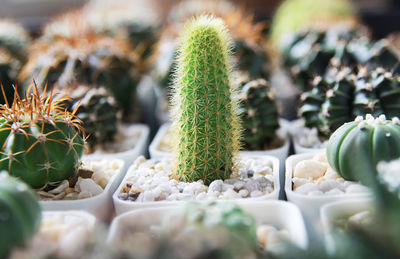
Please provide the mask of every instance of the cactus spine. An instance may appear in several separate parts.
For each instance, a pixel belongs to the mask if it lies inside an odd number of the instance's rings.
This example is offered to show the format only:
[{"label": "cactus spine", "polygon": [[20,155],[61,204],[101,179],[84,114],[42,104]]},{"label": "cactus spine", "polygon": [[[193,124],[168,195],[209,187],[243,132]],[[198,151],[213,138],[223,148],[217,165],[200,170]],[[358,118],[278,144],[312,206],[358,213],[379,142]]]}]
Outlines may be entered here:
[{"label": "cactus spine", "polygon": [[28,89],[25,99],[21,99],[16,92],[12,106],[0,104],[0,143],[1,147],[0,158],[0,170],[6,170],[10,175],[18,177],[34,188],[42,188],[72,177],[76,171],[76,167],[83,152],[83,139],[78,133],[84,129],[80,126],[80,120],[74,116],[76,110],[72,113],[65,111],[60,107],[60,103],[67,98],[60,98],[55,101],[53,92],[46,98],[46,92],[41,96],[38,89],[35,84],[35,90]]},{"label": "cactus spine", "polygon": [[398,118],[396,117],[391,120],[386,120],[386,116],[382,115],[375,119],[372,115],[368,114],[364,120],[362,116],[357,117],[353,122],[346,123],[333,133],[329,140],[327,148],[327,156],[329,163],[344,179],[351,180],[356,180],[368,185],[372,185],[377,174],[376,167],[379,161],[389,161],[400,157],[400,123]]},{"label": "cactus spine", "polygon": [[175,149],[176,171],[180,179],[184,181],[192,181],[203,180],[207,185],[214,180],[229,178],[234,164],[233,158],[239,147],[239,118],[237,114],[237,103],[230,97],[235,90],[230,84],[230,71],[231,39],[222,20],[206,16],[200,16],[187,24],[182,35],[177,60],[177,70],[175,75],[173,109],[173,120],[177,139]]}]

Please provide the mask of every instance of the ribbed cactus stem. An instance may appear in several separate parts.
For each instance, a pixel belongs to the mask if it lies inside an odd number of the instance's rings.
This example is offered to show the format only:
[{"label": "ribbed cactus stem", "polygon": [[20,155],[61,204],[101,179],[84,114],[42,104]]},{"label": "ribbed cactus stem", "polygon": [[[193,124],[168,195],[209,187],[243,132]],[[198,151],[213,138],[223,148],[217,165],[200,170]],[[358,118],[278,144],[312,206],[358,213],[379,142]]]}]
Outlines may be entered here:
[{"label": "ribbed cactus stem", "polygon": [[177,59],[177,69],[175,74],[173,108],[173,120],[177,139],[175,148],[176,172],[182,181],[192,181],[203,180],[207,185],[214,180],[229,178],[234,164],[233,158],[239,147],[239,118],[237,114],[237,103],[231,97],[235,89],[230,86],[230,71],[231,39],[222,20],[206,16],[201,16],[187,23],[182,34]]}]

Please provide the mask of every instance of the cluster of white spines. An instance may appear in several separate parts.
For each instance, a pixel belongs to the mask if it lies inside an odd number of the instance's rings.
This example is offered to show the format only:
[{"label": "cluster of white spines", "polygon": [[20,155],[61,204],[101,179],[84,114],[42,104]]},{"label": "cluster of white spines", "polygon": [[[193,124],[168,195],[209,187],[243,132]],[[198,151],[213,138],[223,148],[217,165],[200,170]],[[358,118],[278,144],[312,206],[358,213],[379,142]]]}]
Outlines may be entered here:
[{"label": "cluster of white spines", "polygon": [[[367,114],[365,117],[365,120],[363,116],[357,116],[354,121],[357,122],[358,122],[358,127],[361,129],[368,125],[374,126],[380,124],[384,124],[389,120],[387,120],[385,115],[383,114],[375,118],[371,114]],[[393,124],[400,125],[400,119],[397,117],[393,117],[391,121],[392,121]]]}]

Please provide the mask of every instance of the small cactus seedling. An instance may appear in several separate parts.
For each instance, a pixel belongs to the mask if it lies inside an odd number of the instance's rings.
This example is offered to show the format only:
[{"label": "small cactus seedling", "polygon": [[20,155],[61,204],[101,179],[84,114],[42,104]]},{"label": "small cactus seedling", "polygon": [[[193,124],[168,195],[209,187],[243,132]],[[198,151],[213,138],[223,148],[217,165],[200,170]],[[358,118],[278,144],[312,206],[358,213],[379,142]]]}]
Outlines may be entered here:
[{"label": "small cactus seedling", "polygon": [[175,149],[176,169],[180,179],[186,181],[192,181],[203,180],[207,185],[214,180],[229,178],[234,164],[233,158],[239,148],[240,129],[239,118],[236,113],[238,105],[231,96],[235,90],[230,85],[230,62],[231,40],[222,20],[203,15],[186,24],[182,35],[180,46],[178,50],[177,67],[174,86],[173,113],[173,125],[177,134],[177,143]]},{"label": "small cactus seedling", "polygon": [[25,246],[38,230],[40,225],[41,212],[37,196],[33,190],[29,188],[26,184],[13,177],[11,177],[6,173],[0,173],[0,210],[1,214],[0,221],[0,258],[7,258],[7,254],[16,246]]},{"label": "small cactus seedling", "polygon": [[365,119],[361,116],[357,117],[353,122],[346,123],[334,132],[329,140],[327,148],[327,156],[329,163],[335,171],[347,180],[356,180],[368,185],[373,185],[377,178],[377,164],[381,161],[389,161],[400,157],[400,120],[396,117],[391,120],[387,120],[383,114],[376,118],[369,114]]},{"label": "small cactus seedling", "polygon": [[76,110],[72,113],[63,110],[59,104],[66,98],[60,98],[55,101],[53,92],[46,98],[46,90],[42,97],[35,85],[28,90],[23,100],[16,92],[12,105],[0,105],[0,143],[1,147],[0,160],[0,170],[6,170],[11,175],[21,179],[34,188],[42,188],[54,184],[71,177],[75,174],[78,163],[83,151],[83,138],[78,134],[84,130],[80,125],[80,120],[74,116]]}]

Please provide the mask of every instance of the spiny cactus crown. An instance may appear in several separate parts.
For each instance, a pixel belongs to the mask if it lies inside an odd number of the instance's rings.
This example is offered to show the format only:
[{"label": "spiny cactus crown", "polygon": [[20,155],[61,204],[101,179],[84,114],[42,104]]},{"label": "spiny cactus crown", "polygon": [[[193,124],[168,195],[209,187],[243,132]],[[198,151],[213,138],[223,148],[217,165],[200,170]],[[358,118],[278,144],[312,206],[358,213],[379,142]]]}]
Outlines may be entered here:
[{"label": "spiny cactus crown", "polygon": [[62,109],[60,103],[69,98],[60,98],[56,100],[52,91],[47,98],[45,93],[41,96],[37,87],[34,84],[34,91],[32,85],[28,90],[23,99],[15,92],[14,100],[11,106],[6,101],[6,105],[0,105],[0,130],[1,128],[0,141],[1,148],[0,157],[0,169],[8,171],[9,174],[20,178],[34,188],[41,188],[58,182],[67,179],[75,174],[75,169],[82,154],[83,150],[83,140],[79,133],[84,133],[84,130],[80,124],[82,122],[75,116],[76,110],[71,113]]},{"label": "spiny cactus crown", "polygon": [[176,131],[177,139],[175,148],[176,170],[181,180],[188,181],[203,180],[207,185],[216,179],[222,179],[229,178],[234,163],[233,158],[239,148],[240,131],[239,126],[239,118],[237,114],[237,102],[230,97],[236,90],[230,86],[230,74],[231,68],[230,64],[231,40],[222,20],[206,16],[200,16],[187,24],[182,34],[180,46],[178,50],[177,69],[175,76],[173,106],[173,125]]}]

